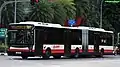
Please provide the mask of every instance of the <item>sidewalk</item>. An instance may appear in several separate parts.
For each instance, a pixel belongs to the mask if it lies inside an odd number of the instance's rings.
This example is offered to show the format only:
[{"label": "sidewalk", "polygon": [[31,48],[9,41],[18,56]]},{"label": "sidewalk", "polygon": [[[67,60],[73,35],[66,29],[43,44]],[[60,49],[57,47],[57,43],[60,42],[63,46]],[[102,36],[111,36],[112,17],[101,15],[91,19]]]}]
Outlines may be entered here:
[{"label": "sidewalk", "polygon": [[7,53],[0,53],[0,55],[8,56],[7,55]]}]

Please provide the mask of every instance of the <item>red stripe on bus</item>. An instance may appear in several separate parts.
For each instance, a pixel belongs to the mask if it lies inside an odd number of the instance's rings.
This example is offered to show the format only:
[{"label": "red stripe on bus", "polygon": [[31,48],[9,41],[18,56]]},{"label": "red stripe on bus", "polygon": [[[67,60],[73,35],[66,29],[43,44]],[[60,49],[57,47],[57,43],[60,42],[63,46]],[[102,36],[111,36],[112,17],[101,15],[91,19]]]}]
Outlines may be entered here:
[{"label": "red stripe on bus", "polygon": [[[8,49],[8,51],[13,52],[29,52],[31,50],[27,49]],[[64,49],[55,49],[50,51],[53,53],[64,53]],[[104,50],[105,53],[109,53],[114,51],[113,50]],[[88,52],[94,52],[94,49],[89,49]],[[71,53],[75,53],[75,49],[73,49],[72,48]],[[81,52],[82,52],[82,49],[78,50]],[[35,52],[35,50],[32,50],[32,52]],[[43,50],[43,53],[45,53],[45,50]]]},{"label": "red stripe on bus", "polygon": [[[113,52],[113,50],[110,50],[104,49],[104,52],[107,53],[109,52]],[[94,49],[89,49],[88,52],[94,52]]]},{"label": "red stripe on bus", "polygon": [[94,52],[94,49],[88,49],[88,52]]},{"label": "red stripe on bus", "polygon": [[[64,50],[62,49],[58,49],[54,50],[51,50],[51,53],[64,53]],[[43,52],[44,54],[46,50],[43,50]]]},{"label": "red stripe on bus", "polygon": [[113,50],[104,50],[104,52],[113,52]]},{"label": "red stripe on bus", "polygon": [[[51,50],[52,53],[64,53],[64,49],[54,49],[56,50]],[[72,48],[71,53],[75,53],[75,50],[73,49]],[[45,53],[45,50],[43,50],[43,53]],[[82,48],[81,50],[78,51],[82,52]]]}]

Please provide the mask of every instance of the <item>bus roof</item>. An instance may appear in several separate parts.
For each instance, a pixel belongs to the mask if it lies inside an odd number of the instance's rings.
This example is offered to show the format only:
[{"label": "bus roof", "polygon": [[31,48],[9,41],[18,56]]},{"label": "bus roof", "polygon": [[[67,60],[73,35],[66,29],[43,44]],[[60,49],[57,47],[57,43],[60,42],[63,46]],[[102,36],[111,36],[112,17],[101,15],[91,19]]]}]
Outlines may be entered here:
[{"label": "bus roof", "polygon": [[82,29],[86,30],[95,31],[104,32],[113,33],[113,31],[108,31],[101,28],[90,27],[80,26],[78,27],[65,27],[63,28],[74,29]]},{"label": "bus roof", "polygon": [[14,23],[10,23],[10,25],[13,24],[11,25],[18,24],[31,24],[35,26],[49,27],[60,28],[70,29],[74,29],[83,30],[84,28],[84,30],[97,31],[104,32],[113,33],[113,31],[107,31],[101,28],[89,27],[82,26],[76,27],[68,27],[62,26],[59,24],[48,23],[38,22],[31,21],[27,21],[27,22]]},{"label": "bus roof", "polygon": [[38,22],[29,21],[27,22],[21,22],[18,24],[34,24],[32,25],[37,26],[50,27],[60,28],[63,27],[59,24],[48,23]]}]

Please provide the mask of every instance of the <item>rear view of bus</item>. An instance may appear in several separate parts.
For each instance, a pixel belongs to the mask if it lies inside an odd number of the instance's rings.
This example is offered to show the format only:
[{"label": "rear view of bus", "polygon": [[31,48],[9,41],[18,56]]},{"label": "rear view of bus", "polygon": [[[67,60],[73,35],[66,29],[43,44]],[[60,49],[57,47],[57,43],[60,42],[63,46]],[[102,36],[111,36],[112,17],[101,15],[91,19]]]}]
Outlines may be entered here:
[{"label": "rear view of bus", "polygon": [[9,56],[20,56],[24,59],[27,59],[28,56],[34,56],[34,52],[33,48],[34,42],[34,25],[28,24],[19,24],[15,23],[17,24],[11,24],[9,25],[8,34],[8,43],[9,47],[7,52]]}]

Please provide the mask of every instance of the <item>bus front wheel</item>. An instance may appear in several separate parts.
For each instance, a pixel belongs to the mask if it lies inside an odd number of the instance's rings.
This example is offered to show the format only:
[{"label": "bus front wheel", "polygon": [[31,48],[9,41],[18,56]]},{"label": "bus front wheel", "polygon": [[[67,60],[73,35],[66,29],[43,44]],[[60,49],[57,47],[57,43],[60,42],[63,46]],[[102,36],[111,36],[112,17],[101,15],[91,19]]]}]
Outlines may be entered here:
[{"label": "bus front wheel", "polygon": [[29,57],[27,56],[22,56],[21,55],[22,59],[27,59]]}]

